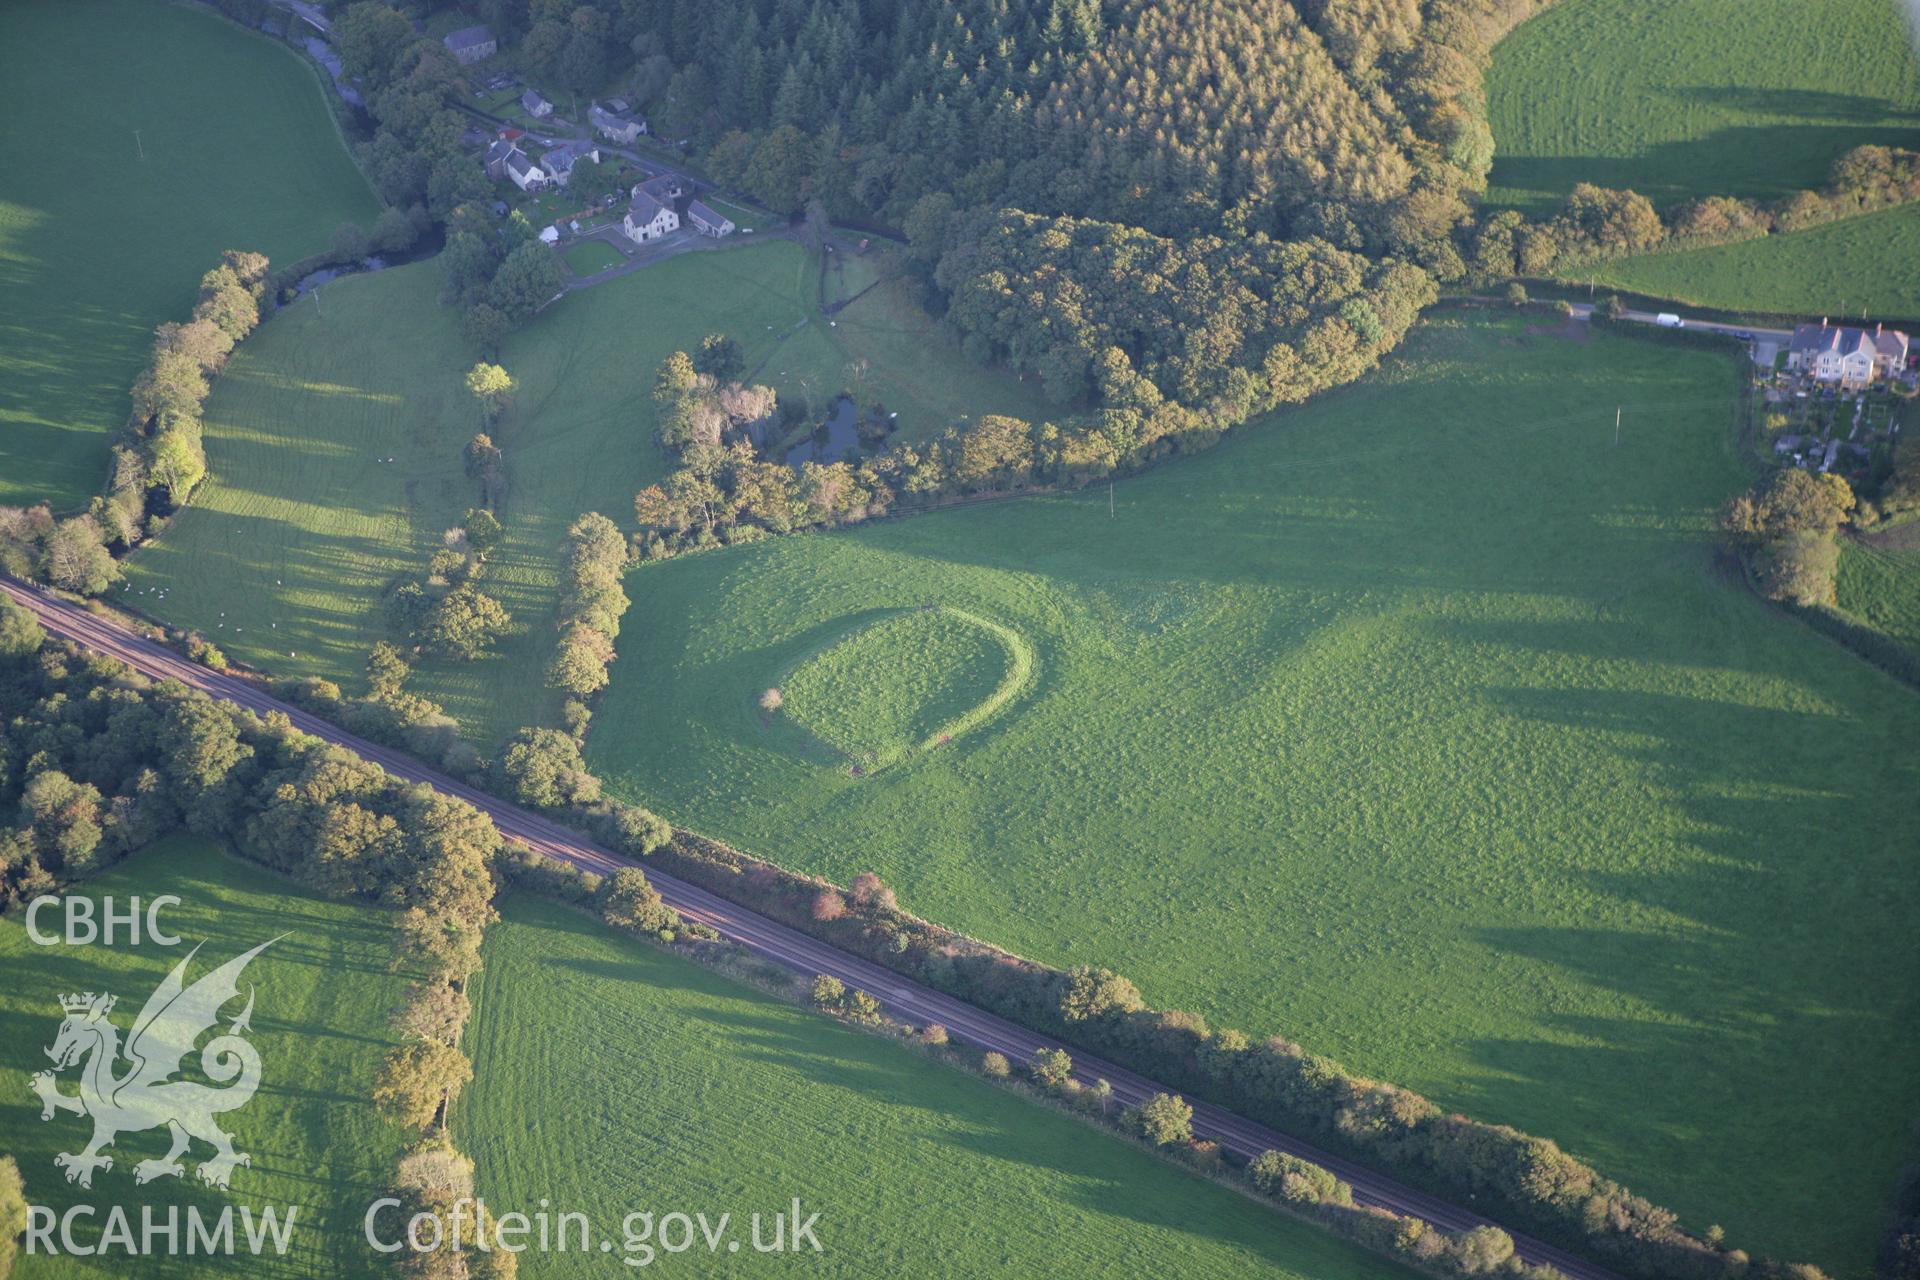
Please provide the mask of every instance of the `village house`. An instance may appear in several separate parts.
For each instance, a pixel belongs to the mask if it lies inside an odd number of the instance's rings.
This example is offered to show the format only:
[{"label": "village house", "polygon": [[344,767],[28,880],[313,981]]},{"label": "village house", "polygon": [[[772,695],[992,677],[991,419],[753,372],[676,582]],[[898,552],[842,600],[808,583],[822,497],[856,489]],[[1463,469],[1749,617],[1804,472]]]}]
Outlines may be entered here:
[{"label": "village house", "polygon": [[457,30],[444,37],[443,43],[461,66],[469,65],[495,55],[498,47],[496,38],[486,25],[476,25]]},{"label": "village house", "polygon": [[577,163],[584,158],[598,164],[600,157],[598,148],[579,144],[562,143],[547,150],[541,157],[540,166],[548,181],[557,186],[563,187],[567,186]]},{"label": "village house", "polygon": [[546,188],[550,181],[541,167],[535,164],[521,151],[515,148],[506,159],[505,174],[523,192],[534,192]]},{"label": "village house", "polygon": [[676,174],[666,173],[645,180],[635,185],[630,194],[637,196],[644,193],[663,204],[669,204],[686,194],[685,182]]},{"label": "village house", "polygon": [[645,120],[624,109],[615,110],[612,106],[595,103],[589,109],[589,120],[594,128],[611,141],[623,144],[630,144],[647,131]]},{"label": "village house", "polygon": [[1909,342],[1907,334],[1876,324],[1872,330],[1830,325],[1824,318],[1820,324],[1802,324],[1796,328],[1788,350],[1788,368],[1819,381],[1838,384],[1843,391],[1857,390],[1907,369]]},{"label": "village house", "polygon": [[698,233],[715,237],[721,237],[732,233],[736,228],[736,223],[713,210],[702,202],[696,199],[689,203],[687,211],[687,220]]},{"label": "village house", "polygon": [[507,164],[510,156],[517,153],[517,146],[512,139],[502,137],[495,140],[488,146],[484,160],[484,168],[489,179],[498,181],[507,177]]},{"label": "village house", "polygon": [[544,118],[550,116],[554,109],[553,104],[536,90],[528,88],[520,99],[521,107],[530,115],[536,118]]},{"label": "village house", "polygon": [[622,225],[626,235],[637,243],[657,239],[680,228],[679,217],[671,206],[663,203],[647,192],[636,188]]}]

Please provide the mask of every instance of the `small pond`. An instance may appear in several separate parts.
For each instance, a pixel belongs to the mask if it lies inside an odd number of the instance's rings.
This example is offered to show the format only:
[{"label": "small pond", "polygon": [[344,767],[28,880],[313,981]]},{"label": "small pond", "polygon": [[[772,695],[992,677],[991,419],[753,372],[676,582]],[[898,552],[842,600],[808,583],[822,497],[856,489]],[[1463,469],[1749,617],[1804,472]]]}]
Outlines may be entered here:
[{"label": "small pond", "polygon": [[843,460],[858,450],[860,443],[857,429],[858,409],[851,397],[843,395],[837,398],[827,422],[816,427],[812,434],[787,452],[784,462],[796,468],[807,462],[825,464]]}]

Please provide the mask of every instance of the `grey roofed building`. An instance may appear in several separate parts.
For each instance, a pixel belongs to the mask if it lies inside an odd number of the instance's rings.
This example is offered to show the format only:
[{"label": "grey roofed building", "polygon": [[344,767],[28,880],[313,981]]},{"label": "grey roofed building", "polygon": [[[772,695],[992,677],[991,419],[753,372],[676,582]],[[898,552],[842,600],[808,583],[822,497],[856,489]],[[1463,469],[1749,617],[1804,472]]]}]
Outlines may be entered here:
[{"label": "grey roofed building", "polygon": [[508,156],[505,167],[507,173],[524,191],[531,184],[545,181],[544,173],[528,159],[525,153],[516,149]]},{"label": "grey roofed building", "polygon": [[529,88],[523,94],[520,100],[522,107],[531,114],[540,117],[550,114],[553,109],[552,103],[546,99],[536,90]]},{"label": "grey roofed building", "polygon": [[646,132],[645,121],[625,111],[617,110],[595,103],[589,109],[589,122],[606,137],[622,143],[630,143],[641,134]]},{"label": "grey roofed building", "polygon": [[488,178],[499,179],[506,176],[506,166],[510,156],[517,152],[515,142],[502,138],[494,140],[486,151],[484,165]]},{"label": "grey roofed building", "polygon": [[688,206],[687,212],[689,221],[703,234],[714,236],[726,235],[735,229],[733,221],[718,213],[696,198]]},{"label": "grey roofed building", "polygon": [[491,56],[497,51],[497,40],[486,25],[476,25],[457,30],[444,37],[443,44],[463,66]]},{"label": "grey roofed building", "polygon": [[1878,364],[1904,365],[1908,355],[1909,339],[1906,333],[1876,325],[1873,330],[1830,325],[1824,320],[1818,324],[1806,323],[1796,327],[1789,346],[1790,355],[1802,361],[1822,354],[1843,357],[1858,354],[1866,355]]},{"label": "grey roofed building", "polygon": [[630,202],[629,216],[636,225],[644,225],[652,223],[665,206],[644,191],[635,194]]},{"label": "grey roofed building", "polygon": [[638,183],[634,189],[636,193],[644,192],[664,204],[684,194],[685,184],[678,174],[664,173]]}]

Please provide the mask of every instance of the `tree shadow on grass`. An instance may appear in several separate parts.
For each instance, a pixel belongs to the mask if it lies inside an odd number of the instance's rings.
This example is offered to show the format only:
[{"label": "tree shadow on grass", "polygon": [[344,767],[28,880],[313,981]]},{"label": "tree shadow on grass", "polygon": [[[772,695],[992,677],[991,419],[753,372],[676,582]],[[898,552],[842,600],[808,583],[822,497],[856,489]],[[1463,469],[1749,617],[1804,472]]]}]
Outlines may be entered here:
[{"label": "tree shadow on grass", "polygon": [[[861,1031],[808,1021],[813,1015],[778,1006],[752,1011],[739,1002],[767,998],[745,989],[727,1005],[677,999],[674,1014],[685,1019],[689,1041],[760,1064],[773,1080],[791,1076],[819,1089],[844,1090],[888,1110],[890,1129],[925,1149],[924,1157],[903,1167],[928,1170],[927,1179],[937,1179],[940,1149],[966,1150],[996,1164],[1024,1166],[1044,1172],[1060,1204],[1122,1224],[1174,1232],[1235,1246],[1276,1267],[1300,1269],[1303,1250],[1324,1249],[1329,1259],[1349,1251],[1342,1242],[1271,1220],[1265,1212],[1191,1181],[1191,1174],[1155,1165],[1111,1135],[1083,1128],[1072,1119],[1045,1114],[1038,1102],[1011,1095]],[[662,958],[660,965],[571,957],[556,964],[601,981],[636,982],[708,997],[721,979]],[[1045,1220],[1044,1207],[1029,1204],[1013,1221]],[[1150,1179],[1158,1194],[1140,1189],[1140,1179]],[[1116,1252],[1129,1248],[1124,1237],[1111,1241]]]},{"label": "tree shadow on grass", "polygon": [[[1742,666],[1750,698],[1598,688],[1488,690],[1512,714],[1566,727],[1629,764],[1684,822],[1628,858],[1569,871],[1597,914],[1589,928],[1514,923],[1477,931],[1490,952],[1525,956],[1606,996],[1616,1014],[1548,1014],[1538,1038],[1481,1042],[1475,1055],[1498,1077],[1503,1119],[1551,1136],[1584,1135],[1571,1145],[1644,1192],[1774,1251],[1827,1263],[1867,1260],[1884,1200],[1912,1142],[1883,1118],[1920,1107],[1920,1069],[1913,1066],[1920,942],[1909,927],[1920,906],[1905,851],[1920,845],[1920,826],[1906,802],[1920,776],[1910,756],[1862,754],[1859,698],[1881,696],[1912,712],[1920,702],[1816,643],[1747,649]],[[1887,741],[1909,741],[1920,713],[1881,722]],[[1823,1165],[1805,1148],[1806,1133],[1822,1133]],[[1574,643],[1573,650],[1602,661],[1614,656]],[[1623,1130],[1621,1109],[1631,1108],[1636,1124]]]},{"label": "tree shadow on grass", "polygon": [[1639,192],[1664,213],[1672,204],[1712,193],[1767,200],[1826,185],[1832,162],[1859,145],[1906,146],[1912,142],[1913,127],[1887,123],[1890,112],[1885,101],[1852,95],[1786,90],[1752,91],[1701,86],[1668,91],[1661,96],[1765,114],[1818,116],[1820,122],[1725,126],[1695,138],[1649,144],[1630,156],[1537,156],[1501,151],[1491,183],[1495,190],[1530,194],[1518,203],[1538,211],[1557,209],[1574,186],[1584,183]]}]

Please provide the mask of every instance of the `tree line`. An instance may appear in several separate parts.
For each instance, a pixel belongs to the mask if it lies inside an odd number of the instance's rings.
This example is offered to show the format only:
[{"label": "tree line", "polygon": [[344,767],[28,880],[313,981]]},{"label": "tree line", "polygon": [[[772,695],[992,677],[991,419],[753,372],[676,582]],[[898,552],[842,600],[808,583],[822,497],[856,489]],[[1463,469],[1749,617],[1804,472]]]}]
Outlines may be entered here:
[{"label": "tree line", "polygon": [[1503,211],[1481,220],[1461,235],[1471,274],[1487,282],[1516,275],[1539,275],[1600,261],[1662,250],[1706,247],[1800,230],[1920,200],[1920,152],[1872,145],[1853,148],[1835,161],[1824,189],[1798,191],[1768,202],[1713,195],[1681,202],[1663,217],[1647,198],[1634,192],[1579,183],[1556,213],[1533,221],[1514,211]]},{"label": "tree line", "polygon": [[1818,1280],[1818,1268],[1781,1264],[1684,1231],[1676,1216],[1569,1155],[1549,1140],[1447,1112],[1416,1093],[1360,1076],[1277,1035],[1258,1040],[1234,1029],[1213,1030],[1199,1014],[1151,1008],[1131,981],[1108,970],[1086,966],[1063,970],[1035,963],[904,912],[877,876],[864,876],[847,890],[752,857],[708,838],[678,830],[650,856],[677,877],[707,887],[782,922],[1047,1035],[1100,1054],[1216,1103],[1512,1221],[1645,1280]]},{"label": "tree line", "polygon": [[621,582],[627,565],[627,540],[614,523],[602,514],[589,512],[569,525],[563,555],[561,592],[555,623],[560,635],[546,673],[547,685],[567,695],[561,718],[576,739],[583,738],[591,713],[589,700],[609,683],[607,669],[613,660],[621,619],[631,604]]},{"label": "tree line", "polygon": [[1240,1167],[1219,1143],[1193,1134],[1193,1106],[1180,1096],[1159,1091],[1136,1105],[1115,1108],[1112,1084],[1103,1078],[1087,1083],[1074,1076],[1072,1055],[1058,1047],[1041,1048],[1018,1072],[1004,1054],[989,1049],[974,1059],[953,1049],[947,1029],[936,1023],[913,1030],[890,1019],[874,997],[824,973],[813,978],[808,995],[813,1007],[847,1022],[893,1034],[911,1033],[911,1043],[950,1062],[972,1066],[986,1078],[1072,1110],[1215,1179],[1246,1187],[1291,1213],[1316,1222],[1373,1251],[1405,1261],[1430,1274],[1448,1277],[1500,1275],[1519,1280],[1556,1280],[1561,1273],[1548,1265],[1528,1265],[1517,1256],[1512,1236],[1496,1226],[1485,1225],[1450,1233],[1419,1217],[1355,1203],[1352,1187],[1321,1165],[1277,1150],[1264,1151]]},{"label": "tree line", "polygon": [[201,431],[204,402],[235,347],[257,328],[269,262],[262,254],[230,250],[201,279],[189,320],[166,323],[156,330],[148,362],[132,386],[130,415],[113,447],[107,492],[93,499],[85,512],[57,520],[45,505],[25,509],[0,506],[0,569],[18,578],[36,578],[75,593],[98,595],[121,576],[114,559],[160,531],[173,511],[185,504],[208,472]]},{"label": "tree line", "polygon": [[[0,828],[0,907],[93,875],[172,829],[191,830],[327,895],[387,908],[394,925],[394,967],[414,978],[392,1020],[399,1042],[385,1056],[368,1095],[386,1118],[416,1138],[393,1173],[397,1195],[415,1211],[471,1190],[471,1166],[444,1134],[444,1112],[471,1078],[471,1064],[457,1046],[470,1009],[464,984],[479,967],[482,932],[493,919],[501,840],[485,814],[424,786],[399,782],[371,763],[295,731],[283,716],[256,717],[172,681],[151,682],[114,661],[50,640],[29,613],[0,598],[0,812],[13,820]],[[513,1255],[472,1251],[453,1248],[402,1260],[410,1275],[509,1279],[516,1273]]]}]

